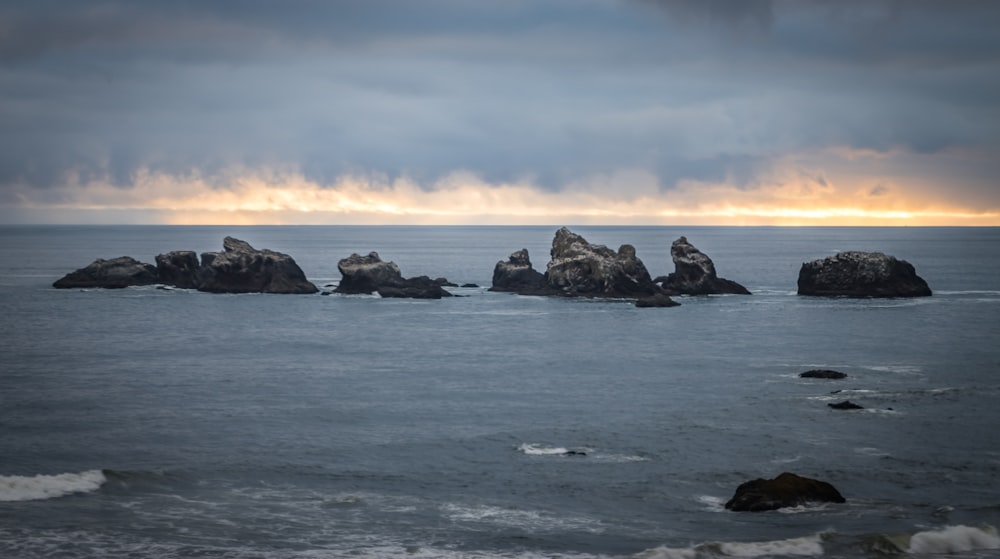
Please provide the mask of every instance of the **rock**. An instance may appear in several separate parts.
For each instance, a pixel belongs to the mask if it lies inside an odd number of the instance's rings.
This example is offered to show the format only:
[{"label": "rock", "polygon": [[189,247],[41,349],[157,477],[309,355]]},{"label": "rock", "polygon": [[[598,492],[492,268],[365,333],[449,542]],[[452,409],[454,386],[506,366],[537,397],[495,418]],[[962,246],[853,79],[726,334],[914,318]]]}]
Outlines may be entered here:
[{"label": "rock", "polygon": [[506,262],[498,261],[494,268],[492,284],[490,291],[517,292],[527,293],[544,291],[545,287],[545,276],[532,267],[527,249],[522,249],[511,254]]},{"label": "rock", "polygon": [[191,289],[196,288],[197,270],[199,266],[197,255],[192,251],[173,251],[166,254],[160,254],[155,257],[157,271],[162,283],[180,288]]},{"label": "rock", "polygon": [[634,306],[641,308],[662,308],[679,306],[680,304],[672,299],[664,293],[657,293],[656,295],[638,298]]},{"label": "rock", "polygon": [[635,298],[653,295],[661,290],[653,282],[644,264],[637,257],[633,245],[624,244],[616,252],[602,245],[589,244],[583,237],[564,227],[556,231],[551,250],[551,259],[547,266],[545,277],[547,287],[560,295],[573,296],[622,298]]},{"label": "rock", "polygon": [[460,286],[460,287],[465,288],[477,288],[481,287],[477,284],[473,283],[465,283]]},{"label": "rock", "polygon": [[53,287],[62,289],[69,288],[123,288],[131,286],[152,285],[160,282],[156,267],[147,263],[140,262],[130,257],[125,256],[107,260],[99,258],[89,265],[68,274],[53,283]]},{"label": "rock", "polygon": [[798,375],[802,378],[834,379],[842,379],[847,377],[848,375],[839,371],[827,370],[811,370],[801,373]]},{"label": "rock", "polygon": [[839,410],[853,410],[864,409],[863,407],[848,400],[844,400],[844,401],[836,403],[830,403],[826,405],[831,408]]},{"label": "rock", "polygon": [[798,506],[813,502],[824,502],[845,503],[844,497],[829,483],[785,472],[773,479],[756,479],[741,484],[736,490],[735,495],[724,505],[727,510],[758,512]]},{"label": "rock", "polygon": [[437,284],[442,287],[459,287],[458,284],[451,282],[445,278],[440,277],[432,280]]},{"label": "rock", "polygon": [[383,262],[377,252],[372,251],[366,256],[361,256],[356,253],[338,262],[338,269],[343,276],[335,292],[347,294],[370,294],[376,292],[380,286],[395,286],[401,284],[403,279],[398,266],[393,262]]},{"label": "rock", "polygon": [[908,297],[931,296],[932,292],[926,282],[916,274],[914,267],[908,262],[877,252],[863,252],[854,251],[838,253],[834,256],[802,264],[798,279],[798,295],[865,297]]},{"label": "rock", "polygon": [[745,287],[734,281],[718,277],[712,260],[706,255],[687,241],[686,237],[682,236],[671,244],[671,256],[676,270],[661,281],[663,289],[673,295],[741,294],[746,295],[751,294]]},{"label": "rock", "polygon": [[224,240],[224,252],[218,253],[208,252],[201,254],[201,265],[197,271],[195,280],[196,288],[201,291],[220,293],[266,293],[301,294],[316,293],[319,289],[307,280],[303,272],[289,255],[268,250],[257,250],[244,241],[227,236]]},{"label": "rock", "polygon": [[412,278],[403,278],[397,265],[393,262],[384,262],[374,250],[366,256],[355,254],[338,262],[338,268],[343,276],[339,285],[334,291],[338,293],[354,294],[378,292],[384,298],[412,298],[435,299],[453,296],[442,286],[455,286],[445,278],[432,279],[427,276],[420,276]]}]

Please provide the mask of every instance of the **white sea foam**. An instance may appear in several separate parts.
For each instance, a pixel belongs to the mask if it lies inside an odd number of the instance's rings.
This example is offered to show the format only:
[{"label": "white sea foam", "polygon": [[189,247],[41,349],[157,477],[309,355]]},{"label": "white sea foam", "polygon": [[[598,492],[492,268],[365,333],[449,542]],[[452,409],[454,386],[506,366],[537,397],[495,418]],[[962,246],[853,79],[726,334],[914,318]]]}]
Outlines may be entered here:
[{"label": "white sea foam", "polygon": [[697,501],[705,506],[705,510],[712,512],[725,512],[725,499],[720,497],[708,495],[701,495],[696,497]]},{"label": "white sea foam", "polygon": [[719,557],[742,557],[746,558],[765,557],[799,557],[820,556],[824,553],[820,534],[810,536],[790,539],[759,542],[708,542],[685,548],[675,548],[661,547],[645,551],[633,556],[636,559],[695,559]]},{"label": "white sea foam", "polygon": [[517,450],[527,455],[566,455],[572,452],[587,454],[593,452],[593,449],[583,447],[579,447],[570,449],[565,447],[549,446],[533,443],[523,443],[517,447]]},{"label": "white sea foam", "polygon": [[54,475],[16,476],[0,476],[0,501],[25,501],[49,499],[76,493],[95,491],[106,482],[106,478],[100,470],[90,470],[77,473],[69,473]]},{"label": "white sea foam", "polygon": [[535,531],[557,531],[570,530],[594,533],[601,533],[605,530],[598,520],[589,518],[549,514],[541,511],[517,509],[486,505],[464,505],[451,503],[442,506],[443,513],[456,522],[483,524],[516,528]]},{"label": "white sea foam", "polygon": [[1000,549],[1000,539],[995,528],[991,526],[979,528],[962,525],[944,527],[939,530],[927,531],[916,533],[911,537],[908,552],[913,553],[951,553],[991,549]]}]

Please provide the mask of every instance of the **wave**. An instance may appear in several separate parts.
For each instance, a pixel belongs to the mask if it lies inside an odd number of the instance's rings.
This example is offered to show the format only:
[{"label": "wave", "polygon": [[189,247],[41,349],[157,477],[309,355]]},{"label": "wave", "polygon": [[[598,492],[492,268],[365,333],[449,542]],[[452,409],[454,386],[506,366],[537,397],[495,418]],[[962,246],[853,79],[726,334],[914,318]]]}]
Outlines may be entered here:
[{"label": "wave", "polygon": [[907,551],[911,553],[953,553],[977,550],[1000,549],[1000,539],[995,528],[988,526],[979,528],[962,525],[948,526],[938,530],[919,532],[913,535],[910,539]]},{"label": "wave", "polygon": [[52,475],[18,476],[0,476],[0,501],[28,501],[50,499],[76,493],[94,492],[108,480],[101,470],[89,470],[84,472]]},{"label": "wave", "polygon": [[663,547],[651,549],[632,556],[635,559],[696,559],[716,557],[741,557],[746,558],[783,556],[788,557],[804,557],[821,556],[824,552],[822,542],[823,534],[815,534],[810,536],[790,539],[758,542],[707,542],[684,548],[675,548]]}]

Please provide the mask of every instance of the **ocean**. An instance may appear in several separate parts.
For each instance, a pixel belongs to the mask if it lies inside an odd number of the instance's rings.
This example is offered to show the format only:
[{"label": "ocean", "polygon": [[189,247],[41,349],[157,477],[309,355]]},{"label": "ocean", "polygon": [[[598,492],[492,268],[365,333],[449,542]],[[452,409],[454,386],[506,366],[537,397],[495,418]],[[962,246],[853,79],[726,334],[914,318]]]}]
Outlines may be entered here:
[{"label": "ocean", "polygon": [[[627,301],[532,297],[488,292],[495,262],[524,247],[543,272],[555,227],[297,227],[2,226],[0,235],[0,557],[12,559],[118,557],[140,558],[536,558],[879,557],[888,554],[977,558],[1000,554],[1000,228],[571,227],[589,241],[610,246],[631,243],[654,277],[672,271],[669,244],[682,235],[713,259],[720,276],[745,284],[754,295],[678,297],[679,308],[639,309]],[[226,234],[293,256],[311,281],[328,291],[339,280],[338,259],[374,251],[399,265],[404,276],[427,275],[480,286],[451,289],[458,297],[433,301],[333,295],[222,295],[175,289],[55,290],[52,281],[97,259],[129,255],[148,263],[167,250],[219,251]],[[935,294],[915,299],[799,298],[795,285],[800,264],[845,250],[877,250],[911,262]],[[722,507],[741,482],[787,471],[831,482],[848,501],[760,513],[734,513]],[[818,367],[846,372],[844,380],[801,379],[798,373]],[[826,404],[847,398],[864,410],[835,411]]]}]

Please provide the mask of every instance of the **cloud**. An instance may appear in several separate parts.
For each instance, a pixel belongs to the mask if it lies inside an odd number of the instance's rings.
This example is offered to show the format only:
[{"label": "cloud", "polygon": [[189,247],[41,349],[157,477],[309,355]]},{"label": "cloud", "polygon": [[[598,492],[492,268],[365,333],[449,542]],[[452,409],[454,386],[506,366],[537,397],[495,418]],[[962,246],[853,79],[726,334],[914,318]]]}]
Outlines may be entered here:
[{"label": "cloud", "polygon": [[[784,192],[806,199],[829,188],[906,183],[911,169],[964,156],[964,165],[944,165],[936,177],[951,195],[996,208],[998,197],[983,185],[1000,173],[998,132],[1000,88],[1000,6],[991,2],[864,2],[585,0],[406,1],[391,0],[351,3],[303,1],[293,9],[267,2],[43,1],[6,3],[0,9],[0,202],[54,200],[101,182],[124,199],[141,190],[141,177],[201,177],[205,191],[223,191],[235,175],[281,172],[324,187],[355,177],[385,177],[384,185],[403,180],[430,194],[451,177],[469,173],[488,185],[530,184],[532,191],[551,194],[603,189],[601,201],[616,199],[616,192],[666,196],[702,185],[725,185],[739,199],[775,188],[774,168],[790,168]],[[941,188],[919,180],[921,192]]]}]

